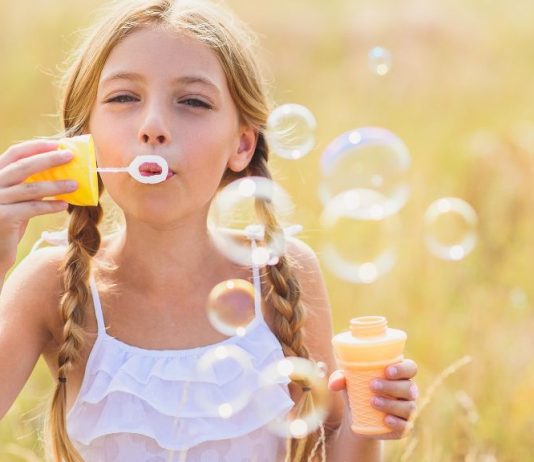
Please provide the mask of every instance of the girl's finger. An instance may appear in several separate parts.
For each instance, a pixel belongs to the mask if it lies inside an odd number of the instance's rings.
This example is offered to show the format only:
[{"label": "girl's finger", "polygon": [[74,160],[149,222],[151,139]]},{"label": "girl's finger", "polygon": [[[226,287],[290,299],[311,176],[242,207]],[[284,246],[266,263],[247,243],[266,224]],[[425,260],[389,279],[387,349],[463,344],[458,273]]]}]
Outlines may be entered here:
[{"label": "girl's finger", "polygon": [[52,140],[31,140],[12,145],[3,155],[0,155],[0,169],[11,163],[15,162],[23,158],[46,152],[57,150],[60,141]]},{"label": "girl's finger", "polygon": [[35,200],[75,191],[79,187],[75,181],[66,180],[64,181],[53,181],[26,183],[22,183],[11,187],[0,189],[0,204],[11,204]]},{"label": "girl's finger", "polygon": [[73,153],[66,151],[53,151],[49,152],[37,154],[30,157],[26,157],[9,164],[0,170],[0,189],[21,183],[35,173],[46,170],[53,167],[67,163],[74,157]]},{"label": "girl's finger", "polygon": [[31,201],[14,204],[0,205],[0,222],[9,218],[13,220],[24,221],[36,216],[60,212],[66,210],[68,206],[67,202],[61,201],[45,200],[47,201]]},{"label": "girl's finger", "polygon": [[415,400],[418,395],[417,385],[409,380],[392,380],[375,379],[371,381],[371,390],[375,392],[376,394],[388,397],[409,400]]},{"label": "girl's finger", "polygon": [[396,417],[392,415],[387,415],[384,420],[385,424],[397,433],[401,435],[405,434],[407,432],[408,428],[408,422],[402,418]]},{"label": "girl's finger", "polygon": [[410,379],[414,377],[417,373],[417,365],[413,360],[407,359],[386,368],[386,377],[393,380],[404,379]]},{"label": "girl's finger", "polygon": [[330,375],[329,379],[328,388],[333,391],[340,391],[346,389],[346,382],[344,374],[342,370],[336,370]]},{"label": "girl's finger", "polygon": [[399,417],[403,419],[408,420],[415,410],[416,406],[415,401],[410,401],[387,399],[387,398],[375,396],[371,399],[371,403],[373,407],[381,411],[394,416]]}]

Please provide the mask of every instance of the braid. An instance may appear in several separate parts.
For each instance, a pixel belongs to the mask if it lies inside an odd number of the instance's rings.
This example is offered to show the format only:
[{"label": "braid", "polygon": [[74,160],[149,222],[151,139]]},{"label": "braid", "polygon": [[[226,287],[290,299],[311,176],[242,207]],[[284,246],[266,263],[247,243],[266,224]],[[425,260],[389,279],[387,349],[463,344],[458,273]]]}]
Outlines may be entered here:
[{"label": "braid", "polygon": [[[100,247],[101,239],[100,233],[97,227],[102,218],[103,213],[100,201],[96,207],[83,207],[69,205],[68,211],[71,216],[69,221],[68,234],[69,247],[61,267],[63,278],[64,291],[60,304],[60,312],[63,323],[63,342],[58,352],[58,382],[52,399],[46,424],[54,462],[83,462],[82,458],[69,439],[66,427],[66,381],[74,363],[79,362],[81,351],[85,342],[84,331],[86,308],[89,297],[88,283],[91,269],[91,258],[95,256]],[[99,177],[100,193],[104,189]]]},{"label": "braid", "polygon": [[[266,270],[269,283],[269,287],[266,298],[275,309],[273,331],[281,343],[285,356],[298,356],[306,359],[310,358],[309,351],[303,342],[302,327],[306,319],[304,307],[300,299],[301,294],[299,281],[293,273],[290,258],[283,254],[276,265],[268,266]],[[312,460],[319,445],[324,443],[324,433],[318,430],[300,439],[288,438],[286,462],[298,462]],[[269,242],[278,241],[283,232],[276,218],[273,205],[263,200],[257,200],[255,206],[259,217],[265,228],[265,239]],[[251,162],[247,168],[246,173],[251,176],[259,176],[272,179],[267,166],[267,145],[262,135],[260,134],[256,151]],[[295,406],[295,417],[306,415],[314,411],[314,401],[311,392],[304,392]],[[305,380],[293,380],[299,386],[304,389],[312,384]]]}]

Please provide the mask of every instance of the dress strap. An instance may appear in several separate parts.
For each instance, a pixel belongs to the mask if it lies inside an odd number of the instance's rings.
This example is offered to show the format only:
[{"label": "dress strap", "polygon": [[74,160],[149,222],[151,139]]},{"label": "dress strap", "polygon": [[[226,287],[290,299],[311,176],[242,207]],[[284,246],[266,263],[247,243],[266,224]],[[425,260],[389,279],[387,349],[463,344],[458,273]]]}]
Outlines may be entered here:
[{"label": "dress strap", "polygon": [[90,286],[92,294],[93,303],[95,315],[97,321],[98,335],[101,335],[105,333],[105,326],[102,308],[95,279],[93,274],[91,274],[90,279]]}]

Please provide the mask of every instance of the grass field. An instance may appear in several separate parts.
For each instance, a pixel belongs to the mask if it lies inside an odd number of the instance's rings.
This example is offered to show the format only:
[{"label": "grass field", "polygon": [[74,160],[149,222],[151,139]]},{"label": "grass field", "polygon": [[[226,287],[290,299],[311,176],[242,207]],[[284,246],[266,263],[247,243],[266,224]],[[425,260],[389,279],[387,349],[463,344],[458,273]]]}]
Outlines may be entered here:
[{"label": "grass field", "polygon": [[[418,362],[418,380],[424,400],[429,399],[416,420],[415,430],[407,440],[387,443],[387,460],[423,461],[510,462],[534,460],[534,302],[534,201],[531,194],[534,181],[534,34],[534,3],[529,0],[439,0],[373,1],[347,0],[274,0],[262,3],[234,0],[228,2],[259,34],[265,61],[270,71],[275,102],[297,102],[310,108],[318,120],[317,146],[310,155],[296,162],[271,157],[275,179],[290,192],[297,207],[294,220],[305,227],[300,237],[320,253],[320,203],[315,192],[320,177],[319,158],[331,139],[350,129],[365,126],[382,126],[402,137],[412,153],[411,198],[399,215],[401,225],[395,239],[400,249],[398,263],[392,271],[372,285],[355,285],[343,282],[324,270],[332,304],[336,333],[344,329],[352,316],[383,313],[392,325],[408,332],[407,356]],[[56,113],[58,93],[53,84],[58,68],[75,42],[77,30],[88,25],[98,1],[34,0],[29,12],[27,2],[0,1],[0,63],[0,152],[16,141],[52,134],[60,127]],[[460,262],[447,262],[430,255],[424,245],[423,215],[430,202],[445,196],[460,196],[474,207],[479,217],[478,244],[473,253]],[[39,408],[51,391],[52,380],[41,360],[7,416],[0,423],[0,460],[8,462],[40,460],[41,452],[37,436],[41,420]],[[382,78],[368,71],[367,52],[377,44],[388,48],[393,56],[392,70]],[[19,259],[24,257],[43,230],[62,225],[64,217],[33,219],[20,246]],[[445,377],[446,368],[467,355],[472,360]]]}]

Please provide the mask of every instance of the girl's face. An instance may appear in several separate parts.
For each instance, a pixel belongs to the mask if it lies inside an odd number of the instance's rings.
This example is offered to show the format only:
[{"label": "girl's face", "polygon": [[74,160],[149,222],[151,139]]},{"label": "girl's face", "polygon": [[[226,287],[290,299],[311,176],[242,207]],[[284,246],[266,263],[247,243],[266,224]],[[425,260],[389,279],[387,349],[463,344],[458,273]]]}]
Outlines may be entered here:
[{"label": "girl's face", "polygon": [[134,32],[112,50],[101,73],[96,100],[91,112],[89,131],[95,139],[98,166],[103,167],[127,167],[136,156],[154,154],[164,157],[174,175],[158,185],[148,185],[137,182],[126,173],[101,173],[102,180],[111,197],[121,208],[126,216],[156,223],[171,223],[192,213],[205,213],[227,166],[237,172],[245,168],[253,154],[256,141],[256,132],[251,128],[241,124],[236,107],[229,92],[224,72],[214,52],[199,41],[155,28],[143,28]]}]

